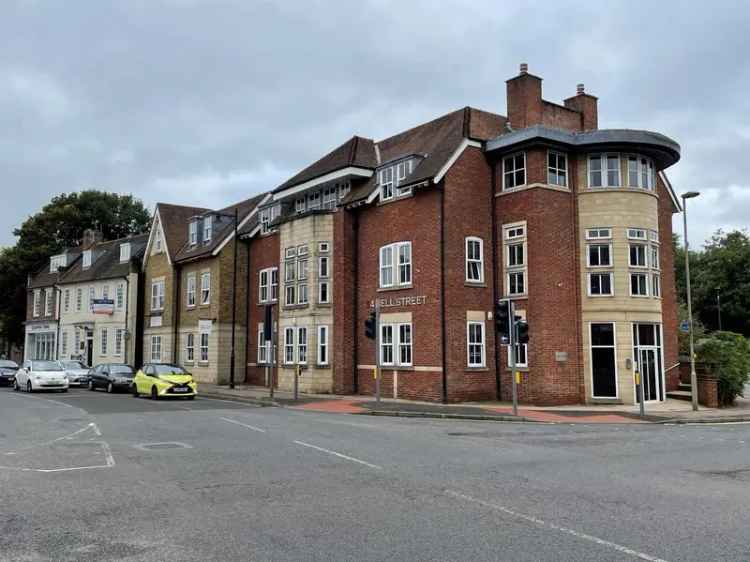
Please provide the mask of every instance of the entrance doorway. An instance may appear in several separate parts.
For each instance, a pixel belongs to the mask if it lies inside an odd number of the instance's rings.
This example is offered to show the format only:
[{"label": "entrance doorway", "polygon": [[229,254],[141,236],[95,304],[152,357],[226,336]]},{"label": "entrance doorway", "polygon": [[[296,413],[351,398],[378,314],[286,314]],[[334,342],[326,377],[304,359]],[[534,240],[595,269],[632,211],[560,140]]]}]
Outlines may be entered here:
[{"label": "entrance doorway", "polygon": [[[646,402],[653,401],[663,401],[665,396],[661,336],[661,325],[649,323],[638,323],[633,325],[633,341],[634,349],[633,356],[639,370],[642,380],[643,391]],[[636,385],[636,399],[639,404],[641,402],[640,390]]]},{"label": "entrance doorway", "polygon": [[93,349],[94,345],[93,338],[93,330],[88,328],[87,328],[85,332],[86,348],[86,363],[89,367],[93,367]]},{"label": "entrance doorway", "polygon": [[592,398],[614,399],[618,398],[617,364],[616,349],[615,324],[607,321],[607,323],[591,323],[590,328],[590,345],[592,376]]}]

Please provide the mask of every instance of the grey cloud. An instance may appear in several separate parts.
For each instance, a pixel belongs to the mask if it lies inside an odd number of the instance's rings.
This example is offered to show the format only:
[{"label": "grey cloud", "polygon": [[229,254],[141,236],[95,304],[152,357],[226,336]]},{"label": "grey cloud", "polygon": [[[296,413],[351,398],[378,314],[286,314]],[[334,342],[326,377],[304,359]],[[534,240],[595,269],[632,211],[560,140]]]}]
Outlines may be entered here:
[{"label": "grey cloud", "polygon": [[151,205],[158,200],[217,207],[272,187],[355,133],[379,139],[464,105],[505,113],[505,80],[516,73],[521,60],[544,78],[545,98],[558,101],[573,94],[579,81],[600,98],[600,124],[660,130],[683,145],[683,160],[668,172],[678,190],[699,189],[706,195],[690,207],[697,234],[728,224],[747,225],[750,163],[746,157],[750,143],[749,68],[743,61],[750,8],[742,3],[677,3],[609,2],[593,11],[590,2],[305,2],[268,2],[185,0],[98,2],[18,2],[4,5],[0,26],[5,48],[0,53],[0,131],[0,166],[4,171],[5,210],[0,228],[0,244],[12,243],[11,229],[55,193],[95,186],[135,194]]}]

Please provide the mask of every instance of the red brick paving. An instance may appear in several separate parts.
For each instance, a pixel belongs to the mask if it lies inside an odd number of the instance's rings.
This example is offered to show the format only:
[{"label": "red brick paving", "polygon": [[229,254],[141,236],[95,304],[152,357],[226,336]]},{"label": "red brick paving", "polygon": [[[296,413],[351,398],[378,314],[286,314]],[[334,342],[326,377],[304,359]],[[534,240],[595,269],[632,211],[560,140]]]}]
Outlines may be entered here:
[{"label": "red brick paving", "polygon": [[367,411],[364,407],[356,405],[364,400],[360,399],[340,399],[338,400],[325,400],[318,402],[314,402],[298,406],[292,406],[291,409],[296,409],[323,412],[353,414]]}]

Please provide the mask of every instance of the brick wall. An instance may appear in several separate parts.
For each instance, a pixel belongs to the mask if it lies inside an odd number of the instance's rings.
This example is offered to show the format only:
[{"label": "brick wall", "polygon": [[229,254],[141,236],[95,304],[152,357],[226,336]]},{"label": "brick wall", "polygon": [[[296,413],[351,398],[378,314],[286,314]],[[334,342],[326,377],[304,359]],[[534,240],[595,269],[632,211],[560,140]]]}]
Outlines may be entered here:
[{"label": "brick wall", "polygon": [[334,215],[333,261],[336,289],[333,293],[333,319],[332,357],[334,368],[333,393],[344,394],[357,392],[356,367],[359,355],[357,345],[365,318],[358,309],[356,286],[358,220],[358,213],[342,209]]},{"label": "brick wall", "polygon": [[[245,252],[249,261],[249,284],[247,306],[248,310],[246,367],[245,374],[245,379],[248,384],[263,385],[265,380],[265,367],[257,365],[258,352],[257,345],[257,330],[258,324],[263,322],[265,311],[264,305],[259,304],[259,272],[263,269],[270,267],[279,267],[280,250],[279,245],[279,236],[276,232],[269,235],[257,235],[248,242]],[[279,295],[281,299],[281,276],[283,272],[279,269]],[[278,321],[278,306],[274,306],[274,321]]]},{"label": "brick wall", "polygon": [[[662,181],[658,178],[657,191],[659,198],[658,210],[659,216],[659,236],[661,244],[660,248],[662,303],[662,313],[664,357],[664,368],[668,369],[678,362],[679,347],[678,340],[678,325],[679,327],[675,275],[674,250],[672,242],[672,221],[674,209],[670,196]],[[666,384],[667,390],[676,390],[679,385],[679,371],[675,368],[666,372]]]}]

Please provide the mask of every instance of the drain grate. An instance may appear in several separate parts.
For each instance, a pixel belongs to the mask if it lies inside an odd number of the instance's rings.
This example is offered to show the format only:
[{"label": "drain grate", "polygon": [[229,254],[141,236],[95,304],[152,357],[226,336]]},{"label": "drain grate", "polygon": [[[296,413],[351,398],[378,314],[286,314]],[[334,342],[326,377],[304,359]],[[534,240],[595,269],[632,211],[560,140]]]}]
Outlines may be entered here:
[{"label": "drain grate", "polygon": [[185,443],[177,442],[159,442],[157,443],[148,443],[135,445],[134,447],[138,449],[145,450],[155,450],[178,449],[188,449],[193,447]]}]

